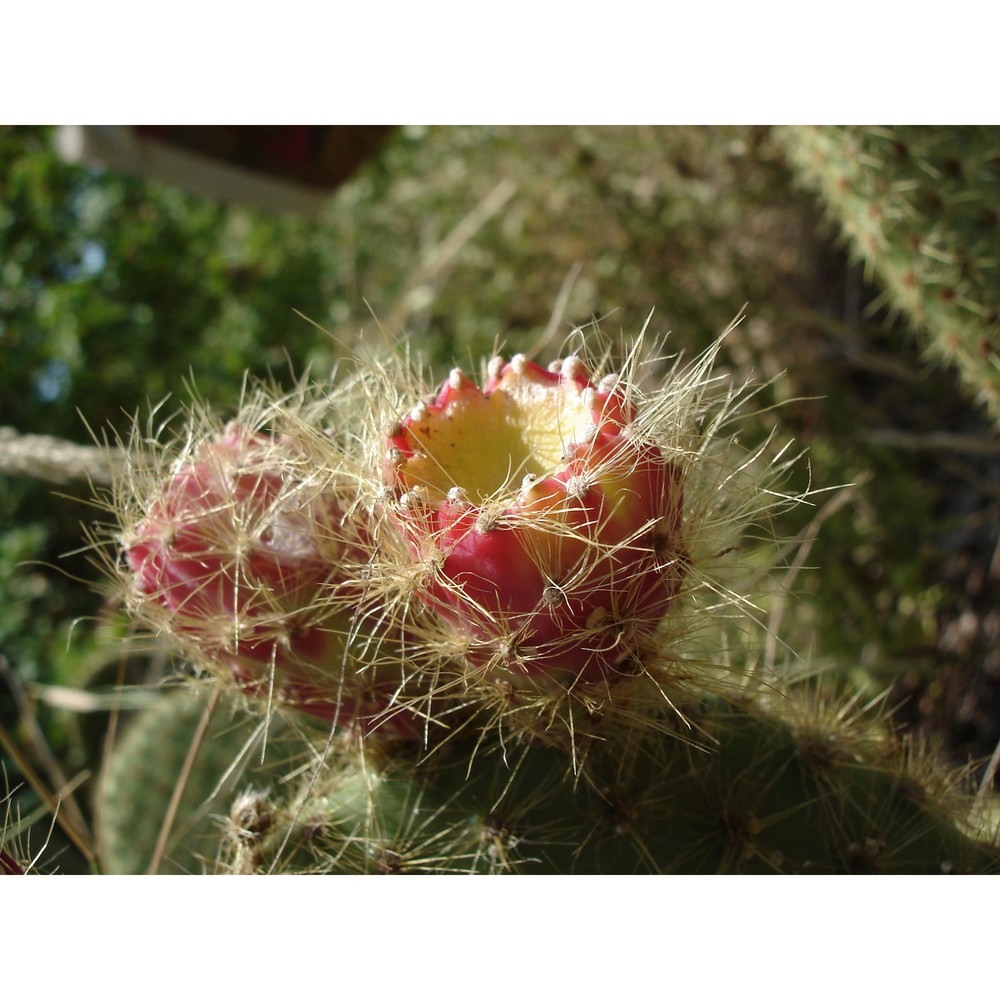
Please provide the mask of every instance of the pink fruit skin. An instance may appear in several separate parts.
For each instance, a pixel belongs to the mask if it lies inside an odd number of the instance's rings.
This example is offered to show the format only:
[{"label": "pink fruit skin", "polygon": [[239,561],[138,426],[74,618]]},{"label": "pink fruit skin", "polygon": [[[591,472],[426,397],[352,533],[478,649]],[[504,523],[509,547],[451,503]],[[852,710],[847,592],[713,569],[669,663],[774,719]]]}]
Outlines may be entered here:
[{"label": "pink fruit skin", "polygon": [[[255,648],[254,633],[266,632],[276,612],[291,612],[308,606],[322,586],[335,582],[337,567],[321,556],[315,533],[320,526],[310,521],[318,511],[314,502],[308,511],[293,510],[282,497],[286,484],[281,472],[265,468],[270,441],[231,423],[222,437],[199,447],[193,459],[169,480],[160,495],[152,502],[127,545],[126,556],[139,591],[173,613],[171,620],[180,630],[197,634],[210,644],[215,640],[228,647],[234,642],[239,623],[238,647]],[[325,512],[327,524],[336,524],[336,509]],[[332,537],[321,540],[335,550],[339,547]]]},{"label": "pink fruit skin", "polygon": [[21,875],[25,874],[24,869],[11,856],[0,848],[0,875]]},{"label": "pink fruit skin", "polygon": [[269,458],[282,443],[233,423],[217,438],[201,445],[187,464],[175,473],[149,507],[125,548],[137,593],[161,606],[170,625],[211,661],[228,665],[239,687],[247,694],[277,699],[324,720],[377,726],[395,688],[355,676],[353,661],[344,664],[345,637],[353,627],[349,611],[331,613],[321,602],[334,591],[361,600],[360,588],[351,582],[349,566],[364,563],[357,539],[350,543],[342,536],[340,508],[334,498],[318,493],[297,506],[288,489],[288,475]]},{"label": "pink fruit skin", "polygon": [[[680,471],[651,443],[633,442],[621,433],[633,417],[630,405],[615,391],[594,393],[596,434],[590,442],[570,444],[562,469],[528,487],[483,529],[479,508],[463,500],[446,499],[429,510],[400,512],[415,557],[434,561],[438,568],[417,594],[470,641],[469,661],[500,667],[516,678],[556,674],[586,682],[608,681],[636,671],[631,659],[638,641],[662,619],[677,596],[684,579],[682,536],[683,487]],[[415,422],[408,416],[390,442],[394,460],[385,466],[390,483],[405,488],[405,461],[419,449],[407,429]],[[462,394],[480,391],[467,381],[459,387],[447,383],[426,411],[441,418]],[[529,377],[553,387],[563,376],[527,363]],[[483,396],[494,392],[510,369],[507,364],[487,382]],[[594,388],[587,379],[575,377],[581,388]]]}]

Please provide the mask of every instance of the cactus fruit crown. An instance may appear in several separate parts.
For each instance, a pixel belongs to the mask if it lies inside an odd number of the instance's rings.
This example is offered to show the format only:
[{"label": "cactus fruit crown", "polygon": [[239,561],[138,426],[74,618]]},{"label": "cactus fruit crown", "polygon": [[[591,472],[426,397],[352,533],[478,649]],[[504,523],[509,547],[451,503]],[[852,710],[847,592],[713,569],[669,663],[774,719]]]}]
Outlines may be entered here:
[{"label": "cactus fruit crown", "polygon": [[432,402],[418,404],[391,433],[385,464],[390,498],[416,559],[428,559],[431,575],[416,595],[470,639],[469,658],[516,678],[554,672],[570,674],[584,681],[609,678],[634,652],[634,634],[642,626],[652,627],[663,617],[683,578],[681,475],[656,444],[632,436],[634,412],[615,375],[594,387],[581,360],[573,355],[545,370],[518,355],[509,364],[495,357],[482,392],[457,368]]},{"label": "cactus fruit crown", "polygon": [[416,405],[391,438],[390,466],[406,489],[425,488],[431,501],[439,503],[451,495],[465,495],[480,503],[496,498],[506,501],[517,486],[527,491],[538,478],[552,474],[603,433],[614,434],[628,422],[618,398],[593,388],[582,363],[575,355],[544,370],[519,354],[506,364],[498,357],[490,361],[488,381],[481,392],[460,369],[454,369],[433,403]]}]

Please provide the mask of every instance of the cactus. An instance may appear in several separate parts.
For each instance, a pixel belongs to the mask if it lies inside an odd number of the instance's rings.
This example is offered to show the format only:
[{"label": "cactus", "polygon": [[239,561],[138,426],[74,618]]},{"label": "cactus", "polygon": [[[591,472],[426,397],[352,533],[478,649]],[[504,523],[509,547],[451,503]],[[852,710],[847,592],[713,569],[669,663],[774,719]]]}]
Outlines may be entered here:
[{"label": "cactus", "polygon": [[642,635],[652,632],[677,596],[686,568],[681,530],[683,485],[681,471],[647,431],[638,430],[631,386],[613,376],[595,388],[579,358],[570,357],[545,370],[519,355],[505,365],[500,357],[490,362],[489,379],[481,391],[457,368],[431,404],[419,403],[400,423],[389,440],[386,494],[419,562],[427,567],[427,578],[414,593],[468,639],[467,660],[517,685],[552,673],[566,675],[566,683],[608,681],[629,667]]},{"label": "cactus", "polygon": [[[102,830],[112,870],[139,870],[158,849],[129,819],[134,808],[158,817],[180,770],[189,773],[181,810],[194,816],[190,839],[170,843],[172,864],[191,871],[652,873],[671,872],[993,871],[999,855],[955,789],[958,780],[892,733],[881,718],[800,693],[777,672],[757,676],[730,619],[751,607],[747,591],[722,581],[722,567],[744,522],[797,499],[777,489],[788,461],[737,446],[730,425],[747,393],[721,386],[710,375],[714,351],[645,388],[637,377],[644,351],[638,343],[615,375],[572,355],[547,371],[524,358],[489,363],[483,392],[457,370],[428,402],[401,365],[367,364],[341,386],[269,400],[263,388],[223,430],[203,418],[185,429],[184,447],[118,485],[115,565],[133,610],[234,693],[255,696],[265,684],[284,696],[246,700],[247,716],[212,717],[209,749],[193,754],[199,716],[175,694],[130,725],[108,768]],[[248,786],[241,771],[250,734],[271,731],[265,766]]]},{"label": "cactus", "polygon": [[[311,776],[304,792],[283,802],[261,792],[267,818],[255,835],[230,834],[229,870],[284,871],[342,874],[524,873],[533,874],[742,873],[959,873],[996,871],[1000,854],[962,829],[969,804],[934,782],[941,777],[932,763],[892,735],[877,717],[860,716],[839,725],[817,699],[796,696],[771,709],[756,702],[727,703],[714,697],[686,707],[697,726],[697,740],[681,741],[672,732],[623,747],[615,744],[593,754],[580,776],[571,775],[565,753],[537,742],[514,748],[480,745],[470,759],[468,747],[451,746],[440,758],[417,763],[398,756],[377,762],[342,745],[319,781]],[[249,804],[245,795],[234,801],[230,829],[240,831]],[[246,868],[250,842],[257,867]]]},{"label": "cactus", "polygon": [[[110,755],[97,806],[99,839],[104,870],[113,874],[140,874],[149,870],[152,862],[163,873],[188,873],[214,869],[219,840],[216,814],[222,811],[237,781],[249,780],[244,770],[259,758],[262,729],[252,717],[235,713],[231,705],[209,706],[211,695],[206,685],[193,690],[185,687],[165,694],[127,726]],[[157,863],[157,846],[177,788],[182,789],[169,837],[163,844],[163,860]],[[276,724],[268,738],[277,739],[279,732]],[[206,726],[200,739],[195,740],[202,725]]]},{"label": "cactus", "polygon": [[925,339],[933,355],[957,367],[966,386],[996,419],[1000,419],[1000,229],[1000,130],[994,127],[953,127],[843,128],[783,128],[776,132],[805,184],[821,194],[831,215],[851,241],[853,252],[886,290],[881,302],[895,312],[902,312]]},{"label": "cactus", "polygon": [[399,679],[377,674],[378,643],[365,628],[365,616],[375,613],[366,601],[361,575],[366,559],[366,526],[360,516],[347,517],[348,498],[335,470],[325,470],[310,457],[307,438],[273,430],[254,404],[247,405],[241,421],[231,421],[220,431],[203,426],[190,451],[175,459],[169,471],[147,473],[132,480],[123,516],[122,543],[128,571],[125,597],[140,617],[196,658],[201,665],[230,676],[244,692],[296,707],[319,717],[363,724],[388,704]]}]

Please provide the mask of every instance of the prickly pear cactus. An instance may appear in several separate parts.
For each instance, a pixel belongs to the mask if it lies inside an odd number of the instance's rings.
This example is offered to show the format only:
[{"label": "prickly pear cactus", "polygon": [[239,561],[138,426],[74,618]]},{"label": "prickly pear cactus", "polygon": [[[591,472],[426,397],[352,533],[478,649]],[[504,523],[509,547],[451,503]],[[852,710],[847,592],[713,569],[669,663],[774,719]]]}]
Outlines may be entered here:
[{"label": "prickly pear cactus", "polygon": [[[791,690],[778,670],[759,676],[745,640],[755,621],[752,593],[729,575],[743,529],[802,499],[783,490],[787,446],[747,451],[735,440],[741,406],[754,395],[710,375],[716,348],[687,365],[664,366],[639,342],[617,367],[573,353],[544,368],[523,357],[486,363],[481,384],[457,369],[436,391],[397,361],[364,364],[344,382],[275,398],[262,388],[226,426],[200,414],[149,459],[134,445],[131,474],[118,487],[112,559],[127,607],[215,681],[213,698],[242,699],[243,713],[212,712],[178,692],[132,722],[110,758],[101,813],[107,869],[254,872],[380,873],[957,872],[994,870],[998,856],[946,773],[892,735],[880,719]],[[265,732],[265,765],[248,777],[248,747]]]},{"label": "prickly pear cactus", "polygon": [[906,316],[936,357],[957,367],[967,387],[995,418],[1000,419],[1000,129],[991,126],[855,128],[850,127],[786,127],[776,132],[803,181],[821,195],[831,215],[849,238],[856,255],[885,289],[885,306]]}]

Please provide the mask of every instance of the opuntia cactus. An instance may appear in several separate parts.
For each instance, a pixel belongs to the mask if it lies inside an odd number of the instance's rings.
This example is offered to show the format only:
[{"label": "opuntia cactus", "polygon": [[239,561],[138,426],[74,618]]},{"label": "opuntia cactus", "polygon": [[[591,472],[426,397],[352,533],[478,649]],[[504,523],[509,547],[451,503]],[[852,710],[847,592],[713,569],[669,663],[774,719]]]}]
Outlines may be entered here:
[{"label": "opuntia cactus", "polygon": [[[125,499],[124,570],[134,608],[199,662],[213,664],[251,693],[272,687],[284,704],[333,724],[290,720],[291,753],[305,777],[297,787],[267,769],[239,788],[226,815],[216,791],[236,771],[211,753],[193,761],[204,806],[219,815],[214,855],[177,843],[176,857],[225,871],[631,873],[636,872],[991,871],[998,855],[953,790],[954,778],[896,738],[880,719],[854,718],[789,689],[778,671],[761,677],[740,666],[740,640],[727,631],[728,613],[748,603],[747,592],[714,579],[715,564],[732,549],[734,512],[750,517],[789,501],[773,480],[785,466],[739,450],[727,429],[741,392],[708,390],[712,352],[645,393],[637,382],[638,347],[617,375],[599,374],[574,355],[545,370],[525,358],[490,362],[482,391],[457,369],[432,399],[397,407],[414,390],[403,374],[374,367],[358,375],[361,392],[320,394],[317,406],[260,403],[223,430],[200,434],[138,503]],[[134,720],[109,769],[109,804],[141,798],[148,755],[137,744],[160,726],[158,741],[180,747],[191,740],[191,720],[165,710],[145,726]],[[285,411],[286,421],[253,418]]]}]

